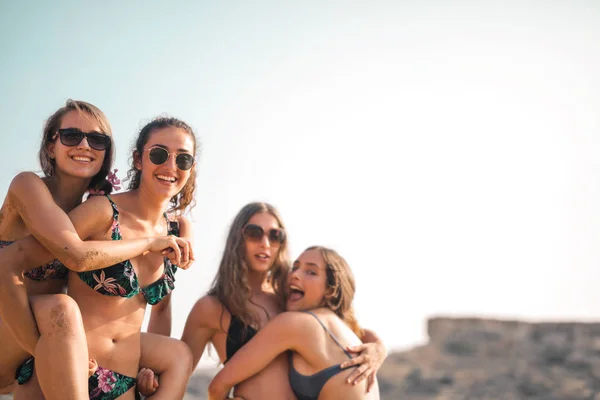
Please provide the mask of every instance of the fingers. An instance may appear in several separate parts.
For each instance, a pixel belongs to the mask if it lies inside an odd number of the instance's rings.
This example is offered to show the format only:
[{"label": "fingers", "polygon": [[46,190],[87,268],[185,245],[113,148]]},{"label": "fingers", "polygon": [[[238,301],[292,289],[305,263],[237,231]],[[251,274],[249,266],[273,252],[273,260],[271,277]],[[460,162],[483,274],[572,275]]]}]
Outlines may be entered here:
[{"label": "fingers", "polygon": [[158,383],[157,379],[152,370],[146,368],[142,368],[138,374],[137,383],[137,389],[143,396],[148,396],[154,393],[158,387]]},{"label": "fingers", "polygon": [[366,363],[366,356],[362,355],[364,356],[359,356],[351,359],[341,364],[341,368],[344,369],[353,366],[363,364],[365,361]]},{"label": "fingers", "polygon": [[181,263],[176,265],[183,269],[188,269],[190,265],[193,260],[193,252],[192,247],[190,241],[184,238],[176,238],[177,242],[181,250],[182,257],[181,258]]},{"label": "fingers", "polygon": [[89,367],[88,377],[91,377],[96,371],[98,367],[97,361],[94,359],[89,359]]},{"label": "fingers", "polygon": [[181,251],[178,243],[175,238],[170,244],[174,254],[173,255],[175,261],[169,257],[173,263],[173,264],[178,265],[180,265],[181,261]]},{"label": "fingers", "polygon": [[363,364],[357,368],[347,379],[347,383],[349,383],[353,385],[357,385],[358,384],[368,377],[371,372],[372,372],[368,364]]},{"label": "fingers", "polygon": [[370,392],[374,385],[376,380],[376,375],[377,374],[373,373],[368,376],[367,387],[367,393]]},{"label": "fingers", "polygon": [[359,353],[366,349],[368,347],[364,344],[359,344],[361,345],[352,346],[348,346],[346,347],[347,351],[351,352],[352,353]]}]

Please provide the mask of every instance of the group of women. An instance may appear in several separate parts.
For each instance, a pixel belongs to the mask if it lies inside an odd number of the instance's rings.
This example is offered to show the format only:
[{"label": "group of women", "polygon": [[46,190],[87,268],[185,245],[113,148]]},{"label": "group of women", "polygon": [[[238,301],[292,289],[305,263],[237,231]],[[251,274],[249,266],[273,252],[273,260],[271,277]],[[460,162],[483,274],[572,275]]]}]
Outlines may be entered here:
[{"label": "group of women", "polygon": [[[387,353],[376,333],[360,328],[351,307],[356,283],[345,259],[331,249],[316,246],[306,250],[292,263],[288,255],[288,237],[281,217],[274,207],[263,202],[245,205],[232,221],[218,272],[208,293],[197,301],[189,315],[181,340],[171,338],[171,295],[179,269],[186,269],[194,262],[190,223],[183,214],[194,204],[197,140],[191,127],[177,118],[157,117],[141,129],[136,140],[127,177],[128,191],[112,195],[111,171],[115,147],[110,125],[103,112],[90,103],[70,100],[46,121],[38,156],[44,176],[25,171],[13,178],[0,212],[0,393],[12,392],[15,400],[30,399],[136,399],[141,395],[153,399],[182,399],[190,376],[209,342],[224,365],[209,386],[209,399],[252,399],[379,399],[375,374]],[[152,306],[147,332],[141,332],[147,303]]]}]

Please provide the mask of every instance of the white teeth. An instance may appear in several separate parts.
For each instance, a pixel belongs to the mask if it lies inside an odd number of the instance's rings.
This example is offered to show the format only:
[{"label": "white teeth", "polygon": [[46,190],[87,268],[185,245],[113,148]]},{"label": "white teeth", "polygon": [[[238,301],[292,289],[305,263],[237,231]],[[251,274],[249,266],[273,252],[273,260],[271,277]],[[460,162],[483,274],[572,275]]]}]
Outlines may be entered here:
[{"label": "white teeth", "polygon": [[170,182],[175,182],[176,180],[176,178],[175,177],[171,177],[163,175],[156,175],[156,176],[158,179]]},{"label": "white teeth", "polygon": [[77,161],[90,162],[91,162],[91,159],[87,157],[77,156],[73,156],[72,158]]}]

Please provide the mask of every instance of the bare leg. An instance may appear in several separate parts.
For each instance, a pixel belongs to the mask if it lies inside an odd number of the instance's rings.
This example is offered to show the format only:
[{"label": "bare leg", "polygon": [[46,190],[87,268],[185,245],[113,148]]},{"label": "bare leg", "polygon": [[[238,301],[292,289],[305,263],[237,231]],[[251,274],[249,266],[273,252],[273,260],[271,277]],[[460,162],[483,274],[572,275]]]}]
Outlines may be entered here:
[{"label": "bare leg", "polygon": [[[87,380],[89,364],[85,334],[79,310],[74,300],[67,295],[59,294],[32,296],[29,300],[40,331],[40,338],[36,347],[35,371],[38,376],[40,384],[48,400],[88,400]],[[19,346],[9,329],[0,322],[0,388],[14,384],[16,370],[23,362],[31,356]]]},{"label": "bare leg", "polygon": [[31,356],[30,354],[23,350],[13,336],[12,333],[4,323],[0,320],[0,394],[9,393],[15,382],[15,375],[16,371],[21,364]]},{"label": "bare leg", "polygon": [[36,347],[35,370],[42,390],[48,400],[62,400],[89,399],[88,390],[88,377],[89,359],[85,332],[80,312],[76,303],[71,297],[61,294],[47,296],[36,296],[30,300],[40,333],[40,338]]},{"label": "bare leg", "polygon": [[183,398],[192,369],[192,356],[189,347],[184,343],[176,339],[152,333],[142,333],[141,338],[141,350],[140,367],[148,368],[154,371],[159,377],[159,387],[151,399],[154,400],[166,399],[167,400]]}]

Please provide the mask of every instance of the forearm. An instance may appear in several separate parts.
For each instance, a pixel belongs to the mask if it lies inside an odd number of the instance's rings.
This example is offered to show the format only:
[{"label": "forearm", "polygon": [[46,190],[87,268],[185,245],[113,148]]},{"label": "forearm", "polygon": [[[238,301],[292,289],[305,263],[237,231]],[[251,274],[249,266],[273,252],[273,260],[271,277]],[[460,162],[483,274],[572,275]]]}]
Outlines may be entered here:
[{"label": "forearm", "polygon": [[42,238],[36,237],[60,261],[69,269],[78,272],[101,269],[138,256],[142,254],[148,250],[151,240],[150,238],[144,238],[124,240],[117,240],[83,241],[78,237],[65,240],[63,244],[59,245],[51,243],[44,243]]},{"label": "forearm", "polygon": [[[10,264],[0,263],[0,317],[3,323],[9,328],[17,342],[24,350],[33,355],[39,338],[39,333],[36,322],[30,307],[29,300],[22,273],[20,273],[12,266],[17,264]],[[0,252],[0,254],[8,251],[13,246],[9,246]],[[14,247],[11,251],[18,253]]]}]

